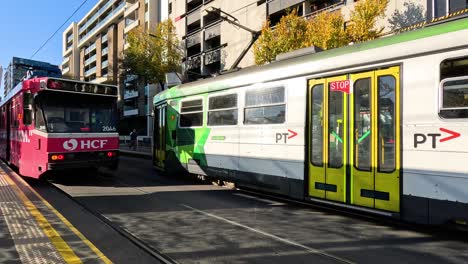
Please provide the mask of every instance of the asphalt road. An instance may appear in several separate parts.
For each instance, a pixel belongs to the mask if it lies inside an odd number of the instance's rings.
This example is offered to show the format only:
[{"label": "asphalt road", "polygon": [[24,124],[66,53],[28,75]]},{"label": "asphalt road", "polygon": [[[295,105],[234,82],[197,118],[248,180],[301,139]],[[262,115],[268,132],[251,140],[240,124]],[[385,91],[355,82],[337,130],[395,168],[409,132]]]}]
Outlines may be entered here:
[{"label": "asphalt road", "polygon": [[[144,243],[180,263],[385,263],[468,263],[468,234],[390,224],[377,220],[363,218],[312,207],[283,202],[193,180],[180,178],[175,175],[163,176],[153,169],[150,160],[122,157],[119,170],[114,172],[102,171],[98,173],[70,172],[53,176],[49,180],[84,206],[100,214]],[[122,251],[120,245],[113,249],[115,239],[111,233],[102,233],[98,228],[92,235],[100,238],[99,246],[106,246],[104,252]],[[137,251],[122,252],[128,257],[139,258],[149,260],[147,255]],[[93,229],[87,224],[82,224],[78,227],[86,235],[86,229]],[[131,263],[123,258],[116,258],[116,263]],[[39,185],[43,193],[51,192],[46,186]],[[49,200],[57,199],[50,195],[45,195]],[[80,222],[79,218],[70,221]]]}]

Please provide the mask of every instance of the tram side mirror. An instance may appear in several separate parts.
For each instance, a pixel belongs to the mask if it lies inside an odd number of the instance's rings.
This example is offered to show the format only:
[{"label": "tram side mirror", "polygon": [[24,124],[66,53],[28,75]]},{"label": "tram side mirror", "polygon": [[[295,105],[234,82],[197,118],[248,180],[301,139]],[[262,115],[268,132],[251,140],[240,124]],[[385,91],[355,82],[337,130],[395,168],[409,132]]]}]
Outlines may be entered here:
[{"label": "tram side mirror", "polygon": [[31,125],[32,123],[32,116],[33,112],[32,109],[33,99],[33,95],[30,93],[24,93],[23,96],[23,125]]}]

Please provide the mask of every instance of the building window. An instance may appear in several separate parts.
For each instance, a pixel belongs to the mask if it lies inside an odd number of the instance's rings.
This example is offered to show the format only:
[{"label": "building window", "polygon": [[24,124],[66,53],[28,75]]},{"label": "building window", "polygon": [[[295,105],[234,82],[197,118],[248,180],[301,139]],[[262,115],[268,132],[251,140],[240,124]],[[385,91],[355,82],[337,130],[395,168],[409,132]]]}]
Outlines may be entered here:
[{"label": "building window", "polygon": [[439,115],[443,118],[468,118],[468,57],[463,58],[451,59],[446,60],[441,63],[441,77],[440,90]]},{"label": "building window", "polygon": [[237,125],[238,116],[237,103],[237,94],[228,94],[230,95],[215,96],[209,98],[208,121],[208,125],[214,126]]},{"label": "building window", "polygon": [[202,126],[203,124],[203,100],[201,99],[196,99],[198,100],[194,100],[186,101],[181,103],[181,109],[180,113],[179,127],[195,127]]},{"label": "building window", "polygon": [[441,17],[446,15],[452,13],[468,8],[468,0],[428,0],[430,1],[427,5],[432,5],[433,13],[434,18]]},{"label": "building window", "polygon": [[245,100],[244,119],[244,124],[280,124],[285,122],[285,112],[286,108],[285,99],[285,91],[284,87],[275,87],[271,88],[263,88],[251,90],[246,92]]}]

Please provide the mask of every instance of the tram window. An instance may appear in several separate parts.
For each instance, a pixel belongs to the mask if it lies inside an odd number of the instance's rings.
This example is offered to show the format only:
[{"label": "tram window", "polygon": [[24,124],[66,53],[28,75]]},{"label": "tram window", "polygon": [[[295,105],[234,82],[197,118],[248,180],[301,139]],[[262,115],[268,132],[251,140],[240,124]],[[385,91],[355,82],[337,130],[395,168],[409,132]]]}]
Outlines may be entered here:
[{"label": "tram window", "polygon": [[202,99],[196,99],[198,100],[185,101],[181,103],[181,108],[180,121],[179,126],[182,127],[191,127],[202,126],[203,124],[203,103]]},{"label": "tram window", "polygon": [[358,170],[365,171],[371,171],[371,151],[372,141],[371,110],[371,80],[370,78],[358,79],[354,84],[354,142],[355,146],[354,157],[354,165]]},{"label": "tram window", "polygon": [[378,79],[378,137],[378,172],[393,172],[395,169],[396,145],[395,108],[395,93],[396,81],[393,76],[379,76]]},{"label": "tram window", "polygon": [[441,102],[439,114],[442,118],[468,118],[468,58],[463,58],[445,60],[441,64],[441,96],[440,100]]},{"label": "tram window", "polygon": [[343,165],[343,137],[344,125],[343,120],[343,92],[329,92],[329,102],[328,129],[329,133],[328,158],[328,168],[341,168]]},{"label": "tram window", "polygon": [[33,95],[30,93],[24,93],[23,96],[23,125],[31,125],[32,123],[32,116],[33,112],[32,111],[32,107]]},{"label": "tram window", "polygon": [[238,120],[237,99],[237,94],[231,94],[227,95],[224,95],[212,97],[209,98],[208,121],[208,125],[217,126],[232,125],[236,125]]},{"label": "tram window", "polygon": [[244,112],[244,124],[280,124],[285,122],[285,111],[286,107],[285,100],[285,91],[284,87],[276,87],[272,88],[263,88],[251,90],[246,92],[246,102]]},{"label": "tram window", "polygon": [[312,87],[312,107],[310,130],[311,130],[311,163],[315,166],[323,166],[323,128],[324,124],[323,119],[323,94],[324,84],[319,84]]}]

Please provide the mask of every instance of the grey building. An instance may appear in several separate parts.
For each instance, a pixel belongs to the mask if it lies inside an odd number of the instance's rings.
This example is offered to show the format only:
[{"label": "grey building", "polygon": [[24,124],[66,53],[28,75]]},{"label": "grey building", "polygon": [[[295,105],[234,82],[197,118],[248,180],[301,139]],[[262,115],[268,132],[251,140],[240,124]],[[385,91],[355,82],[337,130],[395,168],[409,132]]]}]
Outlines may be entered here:
[{"label": "grey building", "polygon": [[39,61],[21,58],[13,57],[8,67],[5,72],[4,77],[4,97],[18,84],[27,77],[43,77],[47,76],[52,77],[61,77],[62,75],[61,71],[59,66],[50,64],[50,63]]}]

